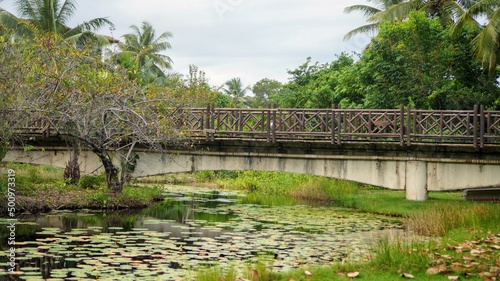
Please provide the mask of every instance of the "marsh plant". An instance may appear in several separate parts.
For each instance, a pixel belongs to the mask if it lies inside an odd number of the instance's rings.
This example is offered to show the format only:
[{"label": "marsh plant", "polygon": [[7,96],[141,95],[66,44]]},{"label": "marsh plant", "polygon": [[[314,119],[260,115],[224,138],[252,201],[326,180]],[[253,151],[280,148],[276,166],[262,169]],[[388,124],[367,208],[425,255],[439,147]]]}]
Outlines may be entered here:
[{"label": "marsh plant", "polygon": [[388,234],[377,239],[372,248],[372,258],[371,263],[386,270],[406,272],[412,272],[425,270],[428,265],[431,261],[430,253],[435,245],[436,244],[430,241],[425,242],[421,237],[417,237],[405,234],[399,234]]},{"label": "marsh plant", "polygon": [[436,202],[424,211],[415,212],[408,215],[407,220],[408,228],[418,234],[430,236],[444,236],[454,229],[469,229],[492,228],[499,228],[498,222],[500,222],[500,204],[469,202]]}]

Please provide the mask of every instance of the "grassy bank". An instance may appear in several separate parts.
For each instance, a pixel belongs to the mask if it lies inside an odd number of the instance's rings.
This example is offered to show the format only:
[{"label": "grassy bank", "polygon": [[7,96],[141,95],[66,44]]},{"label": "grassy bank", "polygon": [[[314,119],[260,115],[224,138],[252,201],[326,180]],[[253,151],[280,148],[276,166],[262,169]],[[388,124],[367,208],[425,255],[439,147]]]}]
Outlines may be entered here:
[{"label": "grassy bank", "polygon": [[[151,202],[162,199],[162,194],[160,188],[150,187],[145,187],[125,186],[121,194],[115,194],[109,191],[105,184],[105,179],[104,175],[83,176],[80,180],[78,185],[67,184],[63,179],[63,169],[57,168],[50,166],[38,166],[12,163],[0,165],[0,173],[7,176],[7,170],[11,169],[15,171],[15,193],[16,211],[19,212],[25,211],[33,213],[52,210],[63,209],[109,209],[136,208],[148,206]],[[0,202],[7,202],[7,177],[3,175],[0,179]],[[0,204],[0,214],[5,214],[7,211],[7,204]]]}]

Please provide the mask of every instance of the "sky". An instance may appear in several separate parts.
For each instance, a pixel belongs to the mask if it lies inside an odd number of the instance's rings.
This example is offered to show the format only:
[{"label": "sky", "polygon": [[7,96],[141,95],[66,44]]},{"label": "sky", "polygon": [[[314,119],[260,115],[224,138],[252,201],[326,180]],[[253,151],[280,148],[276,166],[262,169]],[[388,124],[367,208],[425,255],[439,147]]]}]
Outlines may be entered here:
[{"label": "sky", "polygon": [[[73,26],[94,18],[105,17],[115,24],[115,30],[101,29],[99,33],[120,39],[123,34],[131,33],[130,25],[140,26],[144,20],[151,23],[158,35],[168,31],[174,35],[169,40],[173,48],[165,52],[174,62],[172,71],[182,74],[188,74],[189,65],[194,65],[205,72],[210,84],[216,86],[221,86],[232,78],[239,77],[245,86],[251,86],[265,77],[287,83],[289,76],[287,71],[295,69],[306,61],[307,57],[311,57],[313,62],[327,63],[333,61],[340,52],[360,52],[369,43],[370,35],[358,36],[344,42],[343,37],[349,31],[364,24],[365,20],[361,13],[343,13],[345,7],[357,4],[366,4],[366,0],[190,0],[78,0],[76,14],[70,20],[69,25]],[[2,0],[0,7],[16,14],[14,0]]]}]

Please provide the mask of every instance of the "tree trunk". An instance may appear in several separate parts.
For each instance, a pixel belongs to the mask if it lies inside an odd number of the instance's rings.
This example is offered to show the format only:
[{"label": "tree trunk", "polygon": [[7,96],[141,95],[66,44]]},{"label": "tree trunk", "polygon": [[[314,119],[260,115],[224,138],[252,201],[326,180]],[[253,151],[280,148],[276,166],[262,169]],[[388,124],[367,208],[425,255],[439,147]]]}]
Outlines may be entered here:
[{"label": "tree trunk", "polygon": [[94,151],[100,159],[104,167],[106,175],[107,183],[108,188],[114,192],[117,193],[121,193],[123,188],[123,183],[120,179],[118,173],[118,169],[113,163],[110,157],[102,150],[94,150]]},{"label": "tree trunk", "polygon": [[80,173],[78,160],[79,154],[79,147],[76,143],[74,144],[73,145],[73,150],[71,154],[70,159],[66,164],[66,166],[64,172],[64,178],[67,184],[70,184],[77,185],[79,181],[80,177]]}]

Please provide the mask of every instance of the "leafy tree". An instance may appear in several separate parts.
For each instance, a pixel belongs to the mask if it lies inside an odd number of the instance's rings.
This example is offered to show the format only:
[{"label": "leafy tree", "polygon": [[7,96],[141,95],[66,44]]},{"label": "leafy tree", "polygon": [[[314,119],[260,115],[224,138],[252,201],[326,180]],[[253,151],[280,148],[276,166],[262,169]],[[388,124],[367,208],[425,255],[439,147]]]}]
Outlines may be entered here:
[{"label": "leafy tree", "polygon": [[105,18],[97,18],[89,20],[73,28],[68,27],[67,23],[76,11],[76,1],[72,0],[67,0],[63,1],[57,0],[16,0],[15,3],[20,16],[21,17],[17,17],[13,14],[1,8],[0,9],[0,25],[4,25],[7,28],[15,30],[18,36],[26,36],[30,37],[34,36],[35,32],[44,32],[50,34],[57,34],[76,45],[81,45],[88,41],[97,42],[101,47],[115,41],[113,39],[93,32],[105,26],[114,26],[111,22]]},{"label": "leafy tree", "polygon": [[391,23],[387,22],[382,25],[378,35],[373,39],[369,48],[365,51],[357,64],[359,80],[349,80],[350,85],[344,84],[342,89],[359,93],[364,96],[364,106],[370,108],[394,108],[402,104],[410,104],[414,107],[428,109],[454,109],[471,108],[474,103],[481,103],[491,107],[499,92],[495,79],[489,78],[483,72],[480,64],[476,62],[468,48],[472,34],[464,33],[459,38],[453,38],[450,34],[449,29],[442,26],[439,19],[429,19],[423,12],[412,12],[408,21]]},{"label": "leafy tree", "polygon": [[338,82],[342,73],[353,65],[354,59],[348,54],[343,53],[339,55],[335,61],[321,65],[317,62],[311,65],[311,59],[309,56],[306,62],[294,70],[288,72],[291,76],[288,83],[283,86],[283,88],[276,97],[279,105],[283,107],[304,108],[329,108],[334,103],[338,104],[343,98],[337,90]]},{"label": "leafy tree", "polygon": [[170,32],[165,32],[156,37],[156,32],[150,23],[144,21],[140,27],[133,25],[131,26],[132,32],[123,36],[125,42],[118,44],[120,51],[117,55],[117,58],[120,63],[127,68],[132,75],[140,73],[146,80],[157,77],[165,78],[166,76],[163,70],[171,69],[172,62],[171,58],[160,53],[171,48],[171,44],[166,40],[172,36]]},{"label": "leafy tree", "polygon": [[[180,140],[176,119],[175,109],[179,104],[187,104],[174,97],[173,90],[152,85],[144,89],[128,79],[125,74],[113,65],[109,65],[90,49],[78,49],[66,44],[54,44],[60,39],[41,35],[30,41],[18,40],[7,40],[2,43],[2,56],[0,56],[0,73],[5,73],[4,80],[0,85],[0,90],[9,102],[6,109],[15,112],[20,112],[30,120],[42,119],[50,123],[51,128],[73,140],[77,141],[99,157],[106,173],[108,187],[115,192],[121,192],[127,174],[133,166],[135,157],[134,150],[138,145],[145,145],[151,149],[162,150],[165,145],[183,145],[184,141]],[[4,50],[10,50],[10,56],[5,56]]]},{"label": "leafy tree", "polygon": [[259,81],[252,87],[252,91],[254,96],[250,101],[250,107],[254,108],[265,107],[270,103],[274,103],[276,95],[279,93],[283,86],[281,82],[272,79],[264,78]]},{"label": "leafy tree", "polygon": [[224,93],[232,98],[232,102],[231,105],[235,107],[241,107],[245,106],[246,98],[246,93],[249,88],[248,86],[244,87],[242,82],[240,78],[231,78],[233,79],[229,80],[225,83],[225,88],[222,89],[223,93]]},{"label": "leafy tree", "polygon": [[224,93],[222,93],[218,92],[215,98],[215,106],[219,108],[226,108],[231,106],[232,101],[231,97]]}]

